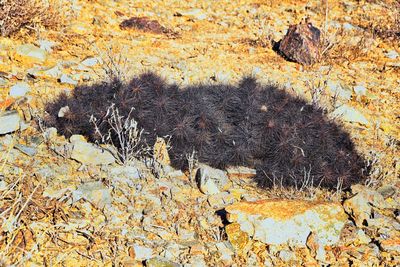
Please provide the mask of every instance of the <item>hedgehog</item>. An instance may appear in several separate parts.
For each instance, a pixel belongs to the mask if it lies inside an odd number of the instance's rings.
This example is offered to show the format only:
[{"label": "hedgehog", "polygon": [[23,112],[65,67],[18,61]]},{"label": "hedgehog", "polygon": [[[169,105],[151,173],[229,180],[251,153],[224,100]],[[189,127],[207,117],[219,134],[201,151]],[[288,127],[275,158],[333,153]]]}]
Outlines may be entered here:
[{"label": "hedgehog", "polygon": [[[76,134],[86,135],[91,141],[97,142],[101,141],[90,118],[94,117],[100,120],[101,130],[106,132],[109,125],[101,122],[105,117],[110,106],[114,105],[122,117],[132,115],[144,133],[143,142],[149,145],[153,145],[157,137],[169,136],[171,147],[169,151],[173,167],[184,170],[188,168],[187,155],[195,151],[199,161],[217,168],[226,168],[230,166],[245,166],[257,169],[257,174],[254,179],[261,188],[272,187],[277,180],[282,186],[296,186],[306,176],[315,185],[335,190],[339,181],[344,189],[363,180],[364,160],[356,151],[349,134],[338,124],[327,117],[323,110],[308,103],[302,98],[290,94],[276,85],[262,85],[252,77],[244,77],[237,85],[221,84],[199,84],[183,87],[168,83],[157,75],[150,72],[132,78],[129,82],[125,83],[117,79],[88,86],[77,86],[70,95],[62,94],[47,104],[45,121],[48,126],[56,127],[60,133],[67,137]],[[58,116],[59,110],[67,105],[68,109],[64,116]],[[113,142],[118,147],[118,139]]]}]

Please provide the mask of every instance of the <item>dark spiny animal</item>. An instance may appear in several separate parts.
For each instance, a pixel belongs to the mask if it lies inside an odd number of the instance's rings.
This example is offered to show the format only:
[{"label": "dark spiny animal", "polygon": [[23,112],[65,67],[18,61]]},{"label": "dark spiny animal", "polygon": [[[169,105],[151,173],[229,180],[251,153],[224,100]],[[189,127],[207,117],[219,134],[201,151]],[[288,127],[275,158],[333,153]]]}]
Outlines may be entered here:
[{"label": "dark spiny animal", "polygon": [[[68,137],[74,134],[81,134],[89,137],[90,141],[99,141],[99,137],[94,130],[94,126],[89,120],[91,115],[100,120],[101,131],[106,132],[109,125],[101,122],[105,118],[107,109],[111,104],[115,104],[121,115],[127,116],[134,106],[132,115],[145,132],[144,142],[151,145],[157,136],[170,136],[171,148],[170,153],[173,165],[181,169],[187,168],[187,155],[196,150],[199,161],[218,168],[236,165],[244,165],[258,169],[256,180],[261,187],[270,187],[276,182],[288,186],[297,185],[306,176],[313,180],[313,184],[335,189],[339,180],[347,187],[362,180],[363,160],[357,153],[349,136],[341,127],[327,118],[323,112],[297,97],[292,96],[273,85],[260,86],[253,78],[244,78],[237,86],[229,85],[196,85],[183,88],[173,84],[168,84],[155,74],[146,73],[125,84],[117,80],[92,86],[77,86],[70,97],[62,93],[54,102],[48,103],[46,121],[48,125],[56,127],[60,133]],[[69,106],[69,111],[62,117],[57,116],[60,108]],[[114,144],[118,145],[118,140],[114,140]]]}]

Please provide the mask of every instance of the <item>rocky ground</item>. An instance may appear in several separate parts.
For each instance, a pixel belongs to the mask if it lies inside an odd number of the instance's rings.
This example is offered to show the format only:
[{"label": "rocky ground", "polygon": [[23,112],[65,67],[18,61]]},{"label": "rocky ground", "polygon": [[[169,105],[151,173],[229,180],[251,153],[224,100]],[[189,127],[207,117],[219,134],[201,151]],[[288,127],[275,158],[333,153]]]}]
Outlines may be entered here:
[{"label": "rocky ground", "polygon": [[[40,23],[24,28],[10,36],[0,38],[0,253],[0,261],[3,265],[90,266],[324,266],[398,266],[400,262],[400,184],[399,179],[400,101],[400,5],[395,1],[238,1],[73,1],[62,0],[56,7],[59,23],[54,27],[43,28]],[[243,75],[253,75],[261,82],[277,83],[310,101],[317,102],[349,132],[359,151],[365,156],[371,169],[368,181],[363,185],[355,185],[348,191],[313,188],[287,188],[257,189],[250,179],[254,170],[239,167],[218,171],[193,160],[193,169],[184,173],[169,166],[167,146],[162,138],[153,149],[155,156],[121,165],[110,152],[86,142],[84,137],[76,135],[67,140],[42,123],[43,105],[63,91],[69,92],[78,84],[88,84],[106,79],[113,73],[124,79],[151,69],[169,81],[184,85],[202,82],[211,83],[236,83]],[[324,46],[322,59],[310,67],[286,60],[273,49],[273,44],[282,38],[291,24],[296,24],[306,17],[323,32]],[[146,17],[159,22],[148,31],[119,26],[123,21],[132,17]]]}]

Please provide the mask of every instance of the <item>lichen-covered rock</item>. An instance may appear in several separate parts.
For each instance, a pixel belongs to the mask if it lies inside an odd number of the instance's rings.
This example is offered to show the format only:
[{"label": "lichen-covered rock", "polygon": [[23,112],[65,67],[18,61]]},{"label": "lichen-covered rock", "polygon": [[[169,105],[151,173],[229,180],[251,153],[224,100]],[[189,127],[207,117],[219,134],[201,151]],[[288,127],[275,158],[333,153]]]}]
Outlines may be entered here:
[{"label": "lichen-covered rock", "polygon": [[340,233],[347,219],[347,217],[341,205],[336,203],[284,200],[262,200],[253,202],[242,202],[226,207],[229,221],[240,224],[240,230],[247,233],[254,239],[268,244],[277,245],[289,243],[304,247],[306,245],[307,239],[311,233],[315,234],[318,238],[319,242],[322,246],[335,244],[339,241]]}]

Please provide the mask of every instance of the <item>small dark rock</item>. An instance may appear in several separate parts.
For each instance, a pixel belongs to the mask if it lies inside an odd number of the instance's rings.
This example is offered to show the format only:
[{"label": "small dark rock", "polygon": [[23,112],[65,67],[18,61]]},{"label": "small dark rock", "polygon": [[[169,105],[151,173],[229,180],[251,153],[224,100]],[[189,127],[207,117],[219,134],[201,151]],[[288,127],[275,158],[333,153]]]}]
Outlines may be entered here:
[{"label": "small dark rock", "polygon": [[125,20],[119,25],[121,29],[133,29],[131,28],[138,29],[143,31],[150,32],[160,34],[169,32],[168,31],[165,27],[164,27],[156,20],[152,20],[146,17],[132,17],[126,20]]},{"label": "small dark rock", "polygon": [[306,65],[311,65],[318,61],[320,54],[320,30],[314,26],[306,20],[298,25],[291,25],[288,30],[287,33],[280,42],[278,49],[280,52],[290,60]]}]

